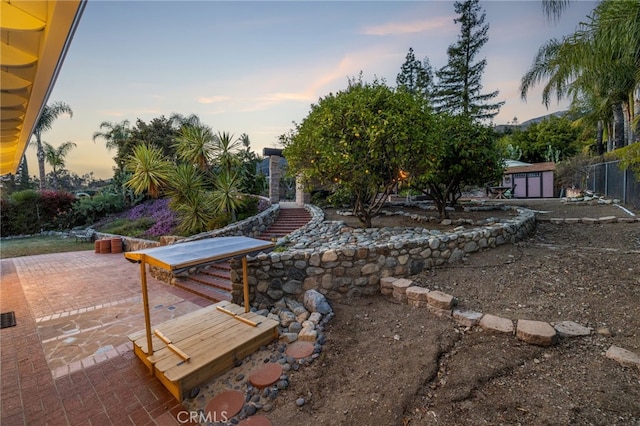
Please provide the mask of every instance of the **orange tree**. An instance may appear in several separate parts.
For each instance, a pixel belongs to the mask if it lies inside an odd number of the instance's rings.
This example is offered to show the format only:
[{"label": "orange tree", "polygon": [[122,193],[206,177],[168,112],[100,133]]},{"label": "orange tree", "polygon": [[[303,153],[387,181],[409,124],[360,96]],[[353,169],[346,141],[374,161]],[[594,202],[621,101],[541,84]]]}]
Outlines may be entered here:
[{"label": "orange tree", "polygon": [[371,83],[366,83],[359,79],[350,81],[347,89],[320,99],[317,104],[312,105],[310,113],[289,135],[283,135],[280,140],[285,144],[284,155],[288,160],[290,173],[303,179],[308,184],[323,185],[350,195],[352,210],[364,227],[371,227],[371,219],[378,215],[382,206],[402,176],[417,170],[430,170],[430,163],[438,157],[438,141],[432,128],[433,118],[427,104],[407,91],[394,89],[377,80]]},{"label": "orange tree", "polygon": [[446,114],[439,114],[436,120],[440,146],[439,154],[434,156],[431,167],[427,169],[422,169],[411,175],[409,182],[412,187],[423,191],[433,200],[437,207],[441,218],[449,217],[445,207],[454,205],[459,197],[461,188],[466,185],[483,185],[487,183],[501,180],[504,169],[502,152],[497,145],[497,138],[493,129],[474,121],[469,117],[463,115],[453,116]]}]

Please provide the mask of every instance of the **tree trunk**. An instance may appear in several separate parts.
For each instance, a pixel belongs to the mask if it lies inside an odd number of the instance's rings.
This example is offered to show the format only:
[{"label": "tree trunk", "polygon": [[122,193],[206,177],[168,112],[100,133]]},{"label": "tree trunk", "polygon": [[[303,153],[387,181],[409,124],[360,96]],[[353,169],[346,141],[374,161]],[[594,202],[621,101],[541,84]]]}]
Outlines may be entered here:
[{"label": "tree trunk", "polygon": [[624,138],[625,138],[623,147],[630,144],[633,139],[632,136],[632,130],[630,118],[631,114],[630,108],[632,104],[627,103],[623,103],[622,106],[623,110],[624,128]]},{"label": "tree trunk", "polygon": [[624,113],[623,108],[621,103],[618,103],[613,106],[614,125],[613,148],[614,149],[620,148],[625,146],[625,126]]},{"label": "tree trunk", "polygon": [[603,136],[604,128],[602,120],[598,120],[597,124],[596,145],[596,151],[597,155],[602,155],[605,151],[603,143]]},{"label": "tree trunk", "polygon": [[631,119],[631,135],[630,143],[640,142],[640,87],[640,83],[636,85],[635,96],[633,96],[632,110]]},{"label": "tree trunk", "polygon": [[39,189],[42,190],[45,188],[45,175],[46,177],[45,168],[45,155],[44,150],[42,146],[41,140],[39,135],[36,135],[37,151],[37,155],[39,170],[39,178],[40,180],[39,185]]}]

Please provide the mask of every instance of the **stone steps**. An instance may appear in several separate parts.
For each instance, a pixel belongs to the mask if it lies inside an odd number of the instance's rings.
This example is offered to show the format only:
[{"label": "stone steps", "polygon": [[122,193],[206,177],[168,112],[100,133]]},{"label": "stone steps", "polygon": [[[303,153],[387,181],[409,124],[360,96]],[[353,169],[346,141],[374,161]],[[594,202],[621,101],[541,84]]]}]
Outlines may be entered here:
[{"label": "stone steps", "polygon": [[[203,268],[196,274],[192,274],[185,278],[176,278],[175,285],[185,290],[198,295],[214,302],[223,301],[232,301],[232,295],[231,268],[228,261],[216,263]],[[268,241],[282,237],[296,230],[305,225],[311,220],[311,216],[307,210],[303,208],[281,208],[278,217],[271,226],[258,238]]]}]

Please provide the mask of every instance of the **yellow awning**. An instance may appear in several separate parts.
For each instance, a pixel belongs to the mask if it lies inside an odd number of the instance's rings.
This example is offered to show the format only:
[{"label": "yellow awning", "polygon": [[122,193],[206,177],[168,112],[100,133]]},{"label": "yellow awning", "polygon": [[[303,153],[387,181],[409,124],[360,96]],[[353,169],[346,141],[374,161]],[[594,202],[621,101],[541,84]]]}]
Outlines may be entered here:
[{"label": "yellow awning", "polygon": [[82,0],[0,0],[0,175],[16,172],[31,137],[32,131],[52,89],[86,2]]}]

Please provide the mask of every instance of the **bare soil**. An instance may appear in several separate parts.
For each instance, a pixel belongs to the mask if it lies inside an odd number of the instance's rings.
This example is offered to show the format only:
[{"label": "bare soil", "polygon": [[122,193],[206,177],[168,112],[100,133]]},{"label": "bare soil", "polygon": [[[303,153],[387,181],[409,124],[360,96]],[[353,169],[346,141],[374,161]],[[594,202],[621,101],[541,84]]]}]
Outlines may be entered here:
[{"label": "bare soil", "polygon": [[[336,315],[326,330],[327,342],[319,359],[311,365],[290,374],[290,387],[275,400],[274,410],[267,415],[275,425],[501,425],[564,425],[568,424],[619,425],[640,425],[640,372],[635,368],[622,366],[603,355],[612,344],[640,354],[640,224],[554,224],[540,221],[533,235],[523,241],[472,254],[462,262],[433,269],[411,278],[420,285],[448,293],[458,298],[460,308],[516,319],[542,320],[551,323],[568,320],[593,328],[591,336],[560,340],[552,347],[538,347],[521,342],[512,336],[457,326],[451,319],[438,317],[421,308],[413,308],[382,296],[331,301]],[[614,206],[591,203],[564,203],[555,200],[526,203],[542,217],[580,217],[629,216],[625,211]],[[434,227],[432,223],[420,223],[401,216],[374,218],[374,226]],[[506,215],[511,213],[500,211],[473,212],[473,218]],[[451,219],[471,217],[469,213],[454,212]],[[296,407],[295,400],[301,397],[307,402],[301,407]],[[335,212],[328,211],[329,220]]]}]

